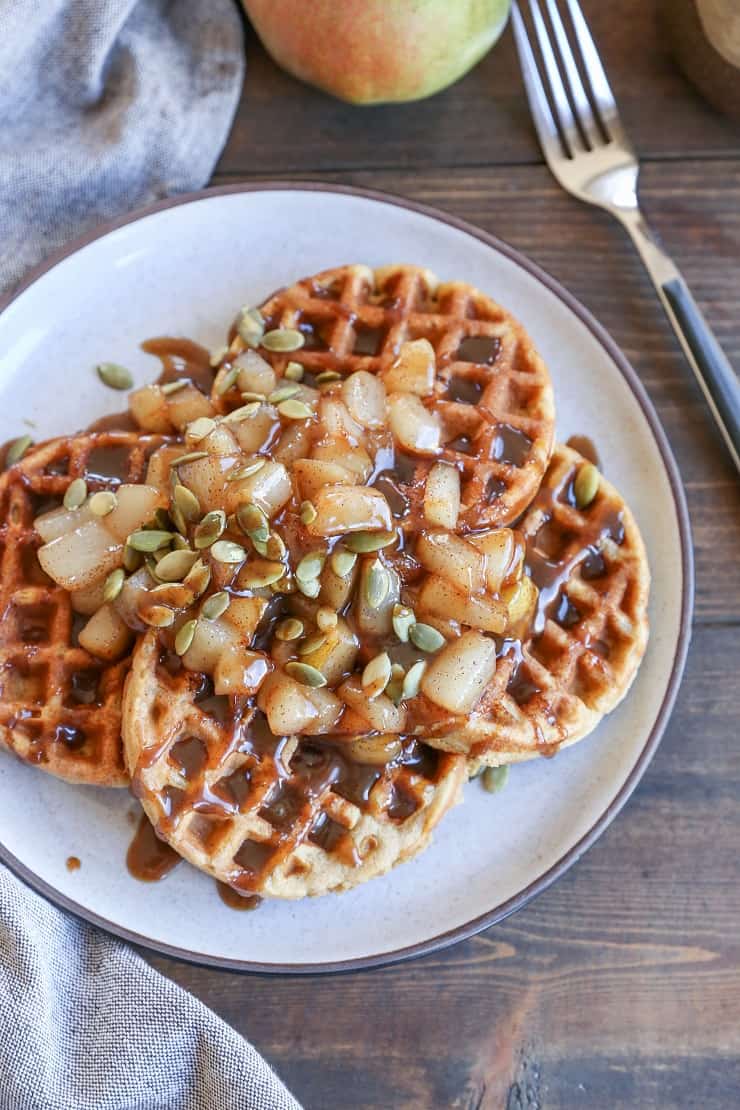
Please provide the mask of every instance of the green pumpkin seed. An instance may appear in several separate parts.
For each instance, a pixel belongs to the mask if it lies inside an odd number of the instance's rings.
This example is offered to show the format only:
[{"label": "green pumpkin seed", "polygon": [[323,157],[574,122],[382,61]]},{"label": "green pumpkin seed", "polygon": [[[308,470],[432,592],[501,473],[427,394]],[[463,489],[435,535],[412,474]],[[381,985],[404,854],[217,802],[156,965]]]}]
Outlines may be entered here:
[{"label": "green pumpkin seed", "polygon": [[505,765],[500,767],[488,767],[482,772],[481,781],[483,788],[490,793],[497,793],[503,789],[507,783],[509,772],[509,766]]},{"label": "green pumpkin seed", "polygon": [[97,517],[105,517],[117,507],[117,497],[112,491],[101,491],[92,495],[89,502],[90,511]]},{"label": "green pumpkin seed", "polygon": [[226,518],[224,510],[214,510],[207,513],[196,527],[194,534],[194,547],[199,550],[211,546],[222,534],[226,527]]},{"label": "green pumpkin seed", "polygon": [[259,532],[250,534],[249,537],[255,551],[264,558],[268,558],[267,543],[258,537],[263,533]]},{"label": "green pumpkin seed", "polygon": [[384,691],[391,678],[391,662],[387,653],[383,652],[377,655],[367,664],[362,673],[361,682],[364,692],[371,698],[376,697]]},{"label": "green pumpkin seed", "polygon": [[318,374],[315,379],[316,384],[320,385],[331,382],[337,381],[341,379],[342,375],[336,371],[328,370]]},{"label": "green pumpkin seed", "polygon": [[256,414],[260,409],[262,405],[262,401],[252,401],[234,410],[222,418],[222,422],[226,423],[235,422],[240,422],[250,418]]},{"label": "green pumpkin seed", "polygon": [[196,619],[192,619],[185,622],[178,631],[175,637],[175,651],[180,656],[184,655],[188,650],[192,643],[198,623]]},{"label": "green pumpkin seed", "polygon": [[117,568],[108,575],[105,582],[103,590],[103,598],[105,602],[112,602],[118,597],[123,587],[125,579],[125,574],[123,568]]},{"label": "green pumpkin seed", "polygon": [[259,457],[239,467],[235,470],[230,471],[227,476],[227,481],[231,482],[244,479],[260,471],[266,465],[266,459]]},{"label": "green pumpkin seed", "polygon": [[174,623],[175,615],[173,610],[163,605],[150,605],[145,611],[139,613],[140,617],[148,625],[152,627],[161,628],[169,627]]},{"label": "green pumpkin seed", "polygon": [[264,319],[259,309],[244,307],[237,316],[236,328],[239,335],[248,347],[255,348],[260,344],[264,331]]},{"label": "green pumpkin seed", "polygon": [[389,593],[391,584],[390,577],[387,570],[376,558],[366,570],[364,585],[364,593],[367,604],[373,608],[380,606]]},{"label": "green pumpkin seed", "polygon": [[177,540],[185,541],[186,545],[189,546],[186,539],[187,535],[187,522],[182,512],[177,505],[173,503],[170,507],[169,513],[173,523],[179,534],[173,538],[173,545],[178,546],[175,542]]},{"label": "green pumpkin seed", "polygon": [[243,503],[238,506],[236,512],[236,519],[241,529],[251,537],[256,533],[258,539],[265,543],[269,535],[269,520],[261,508],[253,503]]},{"label": "green pumpkin seed", "polygon": [[172,539],[172,533],[166,531],[141,529],[134,532],[129,535],[126,542],[128,546],[136,551],[144,553],[151,553],[169,545]]},{"label": "green pumpkin seed", "polygon": [[176,506],[180,511],[183,517],[186,522],[191,522],[199,518],[201,514],[201,508],[200,503],[196,495],[187,487],[179,483],[174,486],[173,497]]},{"label": "green pumpkin seed", "polygon": [[288,399],[277,405],[278,412],[284,417],[291,420],[304,420],[310,418],[313,414],[312,409],[303,402],[295,399]]},{"label": "green pumpkin seed", "polygon": [[299,384],[288,384],[278,388],[268,395],[268,402],[276,405],[283,401],[295,396],[300,390]]},{"label": "green pumpkin seed", "polygon": [[287,552],[285,544],[281,536],[277,533],[271,533],[265,545],[266,553],[268,558],[274,560],[283,560]]},{"label": "green pumpkin seed", "polygon": [[426,653],[434,653],[444,646],[446,641],[443,635],[436,629],[428,624],[420,623],[414,623],[409,630],[409,638],[415,647]]},{"label": "green pumpkin seed", "polygon": [[305,337],[300,331],[289,328],[279,328],[264,334],[261,341],[261,345],[270,352],[283,353],[295,351],[303,347],[305,342]]},{"label": "green pumpkin seed", "polygon": [[210,353],[209,360],[209,364],[213,369],[217,368],[226,356],[228,354],[229,348],[225,346],[221,346]]},{"label": "green pumpkin seed", "polygon": [[215,430],[216,426],[216,421],[209,417],[200,417],[186,425],[185,432],[186,437],[197,442],[205,438]]},{"label": "green pumpkin seed", "polygon": [[143,557],[139,552],[127,544],[124,548],[123,557],[123,565],[125,570],[130,573],[135,572],[142,565]]},{"label": "green pumpkin seed", "polygon": [[316,613],[316,624],[320,631],[329,631],[337,627],[338,621],[338,616],[333,610],[325,606],[321,606]]},{"label": "green pumpkin seed", "polygon": [[284,378],[291,381],[299,382],[303,379],[304,373],[304,367],[299,363],[291,360],[287,365],[284,372]]},{"label": "green pumpkin seed", "polygon": [[305,525],[311,524],[317,517],[317,511],[311,501],[305,499],[300,506],[300,516],[301,522]]},{"label": "green pumpkin seed", "polygon": [[351,551],[357,553],[370,553],[386,547],[393,543],[397,537],[395,532],[381,531],[361,531],[347,535],[344,539],[344,545]]},{"label": "green pumpkin seed", "polygon": [[586,462],[579,469],[574,480],[574,493],[577,507],[582,510],[588,507],[594,499],[598,491],[600,482],[600,473],[594,464]]},{"label": "green pumpkin seed", "polygon": [[296,578],[296,583],[297,587],[302,594],[308,598],[315,599],[319,594],[321,590],[321,583],[319,578],[307,579],[305,580]]},{"label": "green pumpkin seed", "polygon": [[197,552],[186,550],[177,550],[166,553],[157,563],[156,575],[163,582],[178,582],[185,578],[197,561],[198,557]]},{"label": "green pumpkin seed", "polygon": [[336,575],[341,578],[347,577],[352,571],[357,561],[357,554],[338,547],[332,554],[330,561],[331,568]]},{"label": "green pumpkin seed", "polygon": [[426,661],[418,661],[410,667],[404,678],[402,685],[402,699],[409,699],[418,695],[422,678],[427,667]]},{"label": "green pumpkin seed", "polygon": [[291,661],[285,665],[285,672],[291,677],[303,685],[313,688],[319,688],[327,685],[327,681],[320,670],[305,663],[295,661]]},{"label": "green pumpkin seed", "polygon": [[255,589],[271,585],[283,577],[286,569],[282,563],[268,560],[257,560],[250,563],[242,572],[239,579],[239,585],[244,588]]},{"label": "green pumpkin seed", "polygon": [[408,643],[410,629],[416,622],[416,618],[412,609],[399,604],[393,607],[392,624],[395,634],[400,641],[404,643]]},{"label": "green pumpkin seed", "polygon": [[32,436],[26,434],[13,440],[8,447],[5,458],[5,468],[10,467],[19,461],[24,455],[33,442]]},{"label": "green pumpkin seed", "polygon": [[171,467],[178,467],[183,464],[199,460],[208,457],[208,452],[204,451],[195,451],[184,454],[171,462]]},{"label": "green pumpkin seed", "polygon": [[303,634],[304,626],[303,622],[295,618],[288,618],[280,623],[276,628],[274,634],[277,639],[284,642],[296,640]]},{"label": "green pumpkin seed", "polygon": [[164,395],[169,397],[183,389],[191,383],[186,379],[178,379],[173,381],[164,383],[160,386],[161,392]]},{"label": "green pumpkin seed", "polygon": [[241,396],[242,400],[246,402],[258,402],[261,404],[266,403],[267,399],[266,394],[254,391],[242,391]]},{"label": "green pumpkin seed", "polygon": [[[230,541],[219,540],[211,547],[210,551],[212,556],[216,561],[227,564],[235,564],[243,562],[246,558],[246,550],[240,545]],[[280,565],[281,574],[284,568]]]},{"label": "green pumpkin seed", "polygon": [[169,531],[171,528],[171,520],[168,512],[159,506],[154,513],[152,521],[143,526],[145,530],[157,529],[163,531]]},{"label": "green pumpkin seed", "polygon": [[195,597],[200,597],[205,591],[210,583],[211,573],[210,567],[199,559],[185,578],[183,583],[188,589],[192,591]]},{"label": "green pumpkin seed", "polygon": [[288,569],[282,578],[271,584],[271,588],[275,593],[286,594],[294,593],[296,590],[295,582]]},{"label": "green pumpkin seed", "polygon": [[207,599],[204,603],[201,610],[201,615],[206,619],[212,621],[218,619],[228,608],[230,604],[230,595],[225,591],[219,591]]},{"label": "green pumpkin seed", "polygon": [[111,388],[118,390],[127,390],[132,388],[133,384],[133,378],[129,370],[119,364],[111,362],[104,362],[97,365],[96,370],[102,382]]},{"label": "green pumpkin seed", "polygon": [[320,649],[327,641],[327,634],[320,632],[316,632],[304,640],[297,648],[297,653],[301,656],[308,655]]},{"label": "green pumpkin seed", "polygon": [[190,550],[190,546],[187,539],[184,535],[177,534],[173,536],[172,547],[175,551]]},{"label": "green pumpkin seed", "polygon": [[87,484],[83,478],[76,478],[70,484],[65,493],[63,501],[64,509],[73,510],[80,508],[85,501],[87,496]]},{"label": "green pumpkin seed", "polygon": [[323,569],[326,559],[325,553],[318,551],[312,551],[305,555],[299,562],[295,570],[295,576],[300,581],[305,581],[315,579],[320,575]]},{"label": "green pumpkin seed", "polygon": [[231,366],[223,375],[216,386],[216,391],[217,395],[222,396],[230,390],[236,383],[239,373],[239,366]]}]

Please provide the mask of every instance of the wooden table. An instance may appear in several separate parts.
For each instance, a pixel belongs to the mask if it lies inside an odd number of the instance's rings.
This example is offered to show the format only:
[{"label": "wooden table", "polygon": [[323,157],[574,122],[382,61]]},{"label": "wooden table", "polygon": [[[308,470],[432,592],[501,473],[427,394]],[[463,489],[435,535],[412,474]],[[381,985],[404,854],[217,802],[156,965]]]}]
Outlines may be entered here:
[{"label": "wooden table", "polygon": [[[250,33],[245,93],[214,183],[277,176],[358,184],[389,191],[440,207],[508,240],[558,278],[602,321],[637,369],[659,411],[687,485],[695,541],[697,584],[693,645],[678,705],[658,753],[627,809],[567,877],[506,923],[438,955],[379,971],[312,979],[244,977],[154,960],[156,966],[204,1000],[261,1050],[308,1108],[499,1108],[533,1110],[693,1107],[728,1110],[740,1101],[740,753],[736,696],[740,699],[740,523],[738,483],[641,265],[622,230],[605,216],[562,193],[543,164],[528,115],[510,32],[474,72],[448,91],[418,104],[356,110],[301,85],[276,69]],[[643,165],[642,196],[649,214],[682,269],[735,366],[740,364],[740,134],[701,102],[667,57],[651,0],[583,1]]]}]

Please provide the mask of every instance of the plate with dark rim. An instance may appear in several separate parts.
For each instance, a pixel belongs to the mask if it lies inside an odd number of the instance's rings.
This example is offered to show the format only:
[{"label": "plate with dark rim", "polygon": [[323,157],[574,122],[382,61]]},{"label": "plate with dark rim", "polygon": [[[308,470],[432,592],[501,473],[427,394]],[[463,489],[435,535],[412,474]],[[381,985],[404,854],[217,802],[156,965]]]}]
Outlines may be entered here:
[{"label": "plate with dark rim", "polygon": [[[33,273],[4,304],[0,316],[0,437],[5,440],[31,427],[36,440],[83,426],[116,407],[117,396],[101,384],[92,367],[108,359],[130,367],[138,385],[156,377],[156,365],[138,344],[155,335],[185,335],[213,348],[219,345],[238,308],[301,276],[353,260],[375,266],[405,260],[478,286],[513,312],[528,329],[551,371],[555,388],[558,438],[585,433],[595,441],[608,476],[629,501],[643,533],[655,573],[650,604],[651,639],[640,672],[626,700],[589,739],[554,758],[514,766],[505,791],[488,796],[474,780],[465,787],[464,802],[445,817],[426,853],[349,893],[298,902],[268,902],[253,913],[236,913],[220,900],[210,879],[184,864],[157,885],[138,882],[124,868],[136,805],[128,792],[68,786],[0,752],[0,860],[49,900],[110,932],[164,954],[229,969],[274,972],[333,971],[386,964],[443,948],[505,918],[553,883],[597,839],[629,798],[656,749],[674,702],[688,647],[694,574],[687,511],[677,468],[659,421],[635,373],[608,335],[569,293],[510,246],[466,223],[401,199],[357,189],[284,182],[227,187],[163,202],[81,239]],[[79,870],[66,869],[69,856],[80,858]]]}]

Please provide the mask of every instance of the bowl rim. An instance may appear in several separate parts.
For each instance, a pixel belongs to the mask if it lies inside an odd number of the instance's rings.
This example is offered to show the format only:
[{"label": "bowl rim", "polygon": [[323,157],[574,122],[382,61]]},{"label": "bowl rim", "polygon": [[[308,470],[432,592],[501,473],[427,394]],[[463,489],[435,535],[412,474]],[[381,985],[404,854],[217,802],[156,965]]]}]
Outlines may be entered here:
[{"label": "bowl rim", "polygon": [[0,842],[0,860],[20,879],[55,906],[138,947],[181,962],[235,972],[266,974],[307,975],[357,971],[395,964],[448,948],[498,923],[522,908],[559,879],[599,838],[627,802],[648,767],[668,723],[684,671],[690,641],[694,594],[694,565],[690,523],[684,488],[673,452],[656,411],[636,371],[605,329],[574,295],[533,261],[503,240],[462,219],[434,207],[375,189],[297,179],[264,180],[208,187],[170,197],[139,208],[122,217],[99,224],[48,256],[0,300],[0,316],[47,272],[81,249],[121,228],[162,211],[216,197],[255,192],[313,192],[353,196],[412,211],[466,233],[516,263],[562,301],[600,343],[619,370],[638,403],[654,437],[669,480],[680,535],[682,586],[681,613],[673,662],[664,697],[640,755],[620,790],[593,825],[557,862],[512,897],[476,917],[432,937],[401,948],[343,960],[303,964],[266,963],[198,953],[141,935],[86,908],[39,877]]}]

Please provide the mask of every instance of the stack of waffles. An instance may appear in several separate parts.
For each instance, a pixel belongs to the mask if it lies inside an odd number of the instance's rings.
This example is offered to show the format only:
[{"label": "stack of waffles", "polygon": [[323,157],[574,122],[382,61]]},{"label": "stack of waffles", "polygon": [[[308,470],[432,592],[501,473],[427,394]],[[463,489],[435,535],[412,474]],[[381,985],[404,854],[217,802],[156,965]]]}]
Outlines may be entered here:
[{"label": "stack of waffles", "polygon": [[592,462],[570,447],[554,445],[555,404],[548,372],[519,322],[480,291],[405,264],[376,270],[353,264],[307,278],[240,312],[225,347],[206,360],[208,389],[186,360],[170,359],[163,379],[130,394],[130,428],[65,436],[31,448],[0,477],[3,621],[0,625],[0,742],[23,760],[72,782],[131,787],[158,835],[189,861],[246,896],[293,898],[349,889],[421,851],[469,777],[536,756],[550,756],[587,735],[627,692],[646,647],[649,575],[643,543],[628,505]]}]

